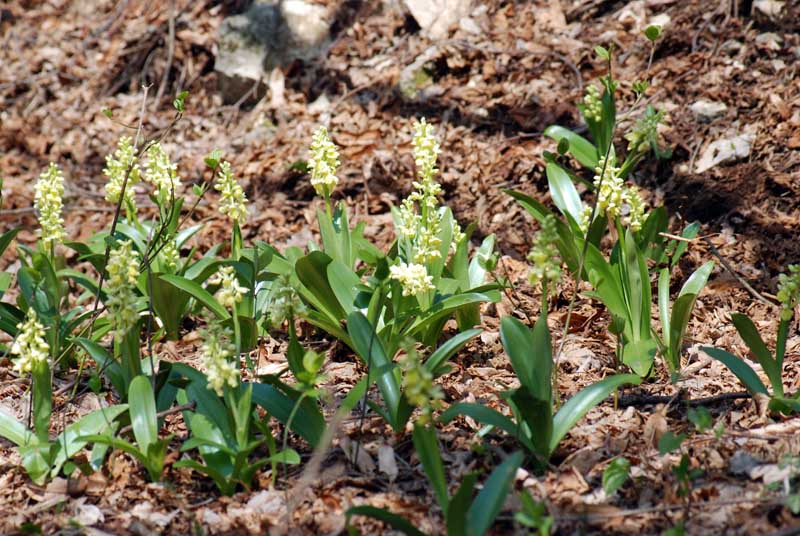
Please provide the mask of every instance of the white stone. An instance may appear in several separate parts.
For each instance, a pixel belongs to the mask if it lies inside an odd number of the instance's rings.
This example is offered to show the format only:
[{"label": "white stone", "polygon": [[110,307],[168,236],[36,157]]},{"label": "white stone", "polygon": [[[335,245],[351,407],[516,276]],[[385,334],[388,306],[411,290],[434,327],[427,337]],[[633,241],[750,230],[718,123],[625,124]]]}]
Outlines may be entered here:
[{"label": "white stone", "polygon": [[702,173],[720,164],[735,161],[749,156],[751,151],[752,145],[755,139],[755,135],[750,133],[737,136],[733,138],[721,139],[713,142],[706,148],[696,164],[696,173]]},{"label": "white stone", "polygon": [[329,39],[329,14],[326,8],[300,0],[256,0],[245,13],[225,18],[220,26],[218,41],[218,53],[214,64],[219,76],[220,89],[226,102],[236,102],[256,87],[257,91],[253,91],[251,97],[256,99],[263,95],[265,90],[264,84],[274,69],[283,67],[296,60],[308,60],[319,54]]},{"label": "white stone", "polygon": [[705,100],[698,100],[690,106],[690,108],[697,118],[703,121],[709,121],[723,114],[727,111],[727,107],[724,103]]},{"label": "white stone", "polygon": [[772,18],[778,18],[786,2],[774,0],[756,0],[753,4],[752,8]]},{"label": "white stone", "polygon": [[472,0],[404,0],[406,7],[422,29],[423,33],[433,39],[439,39],[447,36],[449,28],[471,12]]},{"label": "white stone", "polygon": [[472,17],[463,17],[459,22],[459,28],[466,32],[476,35],[478,35],[482,33],[481,29]]}]

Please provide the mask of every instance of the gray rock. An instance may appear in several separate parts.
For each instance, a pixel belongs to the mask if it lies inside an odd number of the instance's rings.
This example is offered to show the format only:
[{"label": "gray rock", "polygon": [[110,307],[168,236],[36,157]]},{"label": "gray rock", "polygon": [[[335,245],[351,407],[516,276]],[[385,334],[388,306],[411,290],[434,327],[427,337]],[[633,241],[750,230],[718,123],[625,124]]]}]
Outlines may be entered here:
[{"label": "gray rock", "polygon": [[428,64],[436,59],[439,54],[439,50],[437,46],[432,46],[427,48],[424,52],[417,56],[413,62],[405,67],[401,72],[398,87],[403,98],[411,101],[419,99],[423,91],[433,85],[433,81],[431,76],[428,72]]},{"label": "gray rock", "polygon": [[699,120],[704,121],[710,121],[723,114],[727,111],[727,107],[724,103],[704,100],[699,100],[690,106],[691,111],[696,115]]},{"label": "gray rock", "polygon": [[780,17],[785,3],[784,1],[770,0],[755,0],[752,5],[753,9],[764,14],[771,18],[776,19]]},{"label": "gray rock", "polygon": [[748,453],[742,450],[737,450],[731,458],[730,460],[728,469],[730,474],[740,476],[746,475],[749,476],[750,472],[760,465],[764,464],[765,462],[748,454]]},{"label": "gray rock", "polygon": [[702,173],[720,164],[731,162],[749,157],[755,137],[754,134],[747,133],[731,138],[717,140],[708,145],[699,159],[696,164],[696,173]]},{"label": "gray rock", "polygon": [[425,35],[433,39],[439,39],[447,36],[449,28],[469,14],[472,6],[472,0],[404,0],[405,5],[419,25]]},{"label": "gray rock", "polygon": [[226,103],[237,102],[250,92],[250,101],[260,99],[266,90],[265,78],[275,67],[283,67],[296,60],[308,60],[318,55],[330,40],[328,11],[323,7],[300,0],[256,0],[245,13],[228,17],[220,25],[218,44],[218,54],[214,66],[219,76],[219,88]]}]

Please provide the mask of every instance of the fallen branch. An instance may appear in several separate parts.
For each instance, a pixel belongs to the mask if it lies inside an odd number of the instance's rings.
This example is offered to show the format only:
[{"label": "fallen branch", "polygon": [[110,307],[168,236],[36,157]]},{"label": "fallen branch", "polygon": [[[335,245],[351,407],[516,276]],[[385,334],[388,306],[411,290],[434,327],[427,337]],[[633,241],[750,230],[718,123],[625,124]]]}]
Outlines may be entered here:
[{"label": "fallen branch", "polygon": [[695,406],[710,405],[731,400],[747,399],[752,397],[749,392],[733,392],[731,393],[724,393],[708,397],[693,399],[662,395],[626,395],[619,398],[619,405],[624,407],[631,406],[643,406],[661,404],[666,404],[671,405],[677,402],[680,402],[690,406]]}]

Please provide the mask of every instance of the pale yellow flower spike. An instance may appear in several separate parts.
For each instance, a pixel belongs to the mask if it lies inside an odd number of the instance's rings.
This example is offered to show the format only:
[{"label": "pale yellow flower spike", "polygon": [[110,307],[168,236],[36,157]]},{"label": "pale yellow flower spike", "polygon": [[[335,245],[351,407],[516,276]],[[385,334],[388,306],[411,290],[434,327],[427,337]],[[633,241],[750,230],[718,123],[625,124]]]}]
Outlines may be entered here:
[{"label": "pale yellow flower spike", "polygon": [[400,282],[403,289],[403,296],[415,296],[430,290],[434,290],[435,288],[432,282],[432,276],[428,275],[426,268],[420,264],[408,264],[401,262],[400,265],[390,266],[390,277]]},{"label": "pale yellow flower spike", "polygon": [[13,369],[19,374],[26,374],[31,372],[35,364],[48,360],[50,347],[45,340],[45,331],[43,325],[38,322],[36,313],[33,308],[29,308],[26,316],[26,320],[17,325],[19,332],[16,339],[10,348],[10,353],[19,357],[14,363]]},{"label": "pale yellow flower spike", "polygon": [[214,321],[202,334],[204,342],[201,349],[202,363],[205,369],[208,383],[208,389],[214,390],[218,396],[223,396],[225,384],[234,389],[238,384],[239,372],[238,367],[230,361],[236,350],[231,330]]},{"label": "pale yellow flower spike", "polygon": [[145,171],[143,176],[144,180],[155,186],[158,192],[167,195],[176,195],[181,185],[181,182],[177,174],[177,164],[172,163],[160,143],[155,143],[147,149],[148,160]]},{"label": "pale yellow flower spike", "polygon": [[311,177],[310,181],[317,194],[323,196],[327,199],[332,193],[338,183],[338,178],[336,172],[340,164],[338,150],[329,137],[327,130],[324,126],[320,126],[313,136],[309,152],[308,167],[310,171]]},{"label": "pale yellow flower spike", "polygon": [[117,248],[111,250],[107,266],[107,270],[109,275],[106,304],[115,339],[117,342],[121,342],[124,337],[138,322],[137,301],[134,289],[137,282],[139,271],[139,256],[133,249],[133,244],[131,239],[120,243]]},{"label": "pale yellow flower spike", "polygon": [[241,302],[248,289],[240,285],[236,276],[235,271],[233,266],[225,266],[220,268],[216,274],[209,280],[209,283],[222,285],[217,292],[216,297],[220,303],[225,307],[232,310],[237,303]]},{"label": "pale yellow flower spike", "polygon": [[231,171],[230,162],[224,161],[220,163],[220,173],[215,183],[215,189],[220,192],[219,209],[222,214],[227,216],[238,223],[244,222],[248,214],[247,201],[248,201],[243,189],[235,179]]},{"label": "pale yellow flower spike", "polygon": [[106,155],[106,168],[104,168],[103,173],[108,179],[106,186],[106,200],[111,203],[118,203],[121,195],[126,173],[130,166],[124,197],[126,202],[133,203],[133,186],[140,181],[140,170],[138,164],[134,163],[136,155],[136,150],[133,146],[131,137],[125,137],[120,138],[116,151],[111,155]]},{"label": "pale yellow flower spike", "polygon": [[49,248],[51,244],[62,243],[65,236],[64,223],[62,216],[64,187],[64,178],[56,164],[50,163],[48,170],[41,174],[35,186],[34,206],[39,216],[39,222],[41,227],[40,235],[45,247]]}]

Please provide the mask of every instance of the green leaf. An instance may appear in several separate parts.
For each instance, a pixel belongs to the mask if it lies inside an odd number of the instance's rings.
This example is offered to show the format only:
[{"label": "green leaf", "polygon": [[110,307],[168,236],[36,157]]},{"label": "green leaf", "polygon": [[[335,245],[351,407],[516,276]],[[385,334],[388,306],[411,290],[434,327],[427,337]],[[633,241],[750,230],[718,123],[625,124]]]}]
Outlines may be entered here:
[{"label": "green leaf", "polygon": [[473,493],[477,479],[477,473],[470,473],[465,475],[460,485],[451,499],[449,508],[446,517],[447,535],[465,535],[467,532],[467,517]]},{"label": "green leaf", "polygon": [[346,522],[350,530],[351,528],[350,523],[351,517],[358,515],[372,518],[383,522],[388,525],[393,529],[399,531],[408,536],[427,536],[419,530],[410,522],[404,518],[385,509],[368,506],[357,506],[349,508],[346,512]]},{"label": "green leaf", "polygon": [[502,344],[522,385],[526,387],[533,397],[551,404],[552,396],[551,388],[552,360],[552,349],[550,337],[545,315],[541,315],[537,321],[532,331],[519,320],[510,316],[506,316],[501,319],[500,333]]},{"label": "green leaf", "polygon": [[16,326],[20,323],[24,321],[25,315],[20,309],[8,303],[0,302],[0,329],[13,337],[17,337],[18,330]]},{"label": "green leaf", "polygon": [[[252,401],[267,410],[272,416],[285,424],[288,420],[295,404],[300,394],[274,378],[272,385],[261,383],[251,383],[253,389],[252,394]],[[323,436],[326,426],[325,420],[315,400],[305,398],[298,409],[291,425],[291,430],[307,441],[315,448]]]},{"label": "green leaf", "polygon": [[461,402],[452,405],[440,415],[439,421],[445,424],[448,423],[460,415],[464,415],[484,424],[493,426],[505,432],[512,437],[517,437],[528,449],[533,450],[533,447],[528,437],[519,437],[519,428],[514,421],[495,410],[482,404]]},{"label": "green leaf", "polygon": [[129,390],[129,401],[132,431],[140,449],[146,452],[158,439],[158,426],[154,394],[150,382],[146,376],[140,375],[132,380]]},{"label": "green leaf", "polygon": [[173,363],[170,381],[174,382],[181,377],[185,377],[190,381],[184,388],[189,399],[196,402],[196,412],[206,416],[221,430],[226,437],[235,437],[235,432],[226,407],[214,391],[208,388],[208,381],[205,374],[183,363]]},{"label": "green leaf", "polygon": [[630,461],[623,457],[618,457],[613,460],[605,469],[602,476],[602,485],[606,496],[611,496],[626,482],[629,476],[631,465]]},{"label": "green leaf", "polygon": [[570,216],[577,223],[581,221],[583,209],[583,204],[577,191],[570,177],[559,165],[551,162],[546,165],[546,173],[550,194],[554,203],[565,216]]},{"label": "green leaf", "polygon": [[594,46],[594,50],[597,56],[602,59],[606,61],[610,61],[610,55],[609,51],[605,47],[598,45]]},{"label": "green leaf", "polygon": [[713,426],[713,419],[708,409],[703,406],[699,406],[695,408],[693,407],[688,409],[687,416],[690,422],[694,425],[698,432],[703,432],[709,429]]},{"label": "green leaf", "polygon": [[19,447],[19,454],[21,459],[21,463],[32,480],[38,485],[42,485],[46,482],[49,471],[50,472],[53,444],[49,442],[42,443],[37,442],[24,445]]},{"label": "green leaf", "polygon": [[771,382],[774,384],[776,378],[779,380],[781,376],[781,371],[777,370],[776,363],[772,357],[771,353],[758,332],[757,328],[749,317],[738,313],[733,313],[731,318],[739,334],[764,370]]},{"label": "green leaf", "polygon": [[658,300],[659,316],[661,323],[662,336],[665,347],[670,348],[670,311],[669,307],[670,281],[670,272],[668,268],[663,268],[659,274],[658,287]]},{"label": "green leaf", "polygon": [[22,229],[22,227],[15,227],[3,233],[0,237],[0,255],[2,255],[13,240],[16,236]]},{"label": "green leaf", "polygon": [[713,358],[722,362],[742,383],[751,394],[760,394],[769,395],[768,391],[755,372],[750,366],[741,359],[726,351],[712,347],[701,347],[701,350]]},{"label": "green leaf", "polygon": [[110,425],[123,413],[129,409],[128,404],[119,404],[96,410],[84,416],[76,422],[68,426],[54,441],[57,447],[52,464],[51,477],[57,476],[62,465],[70,458],[79,452],[87,443],[82,437],[86,435],[97,434],[111,429]]},{"label": "green leaf", "polygon": [[161,274],[158,278],[169,284],[188,293],[212,312],[221,320],[227,320],[230,316],[229,312],[208,291],[192,280],[177,275],[167,274]]},{"label": "green leaf", "polygon": [[98,365],[99,369],[104,371],[104,375],[108,378],[118,395],[122,397],[127,393],[127,386],[125,382],[119,362],[114,359],[110,352],[99,344],[89,339],[82,337],[76,337],[71,340],[80,345]]},{"label": "green leaf", "polygon": [[236,482],[230,480],[223,474],[211,465],[203,465],[194,460],[186,458],[178,461],[172,465],[176,468],[188,468],[205,475],[212,479],[222,494],[228,496],[233,495],[236,490]]},{"label": "green leaf", "polygon": [[334,321],[339,321],[345,318],[346,314],[328,280],[328,266],[333,260],[330,256],[320,251],[314,251],[296,261],[295,268],[298,277],[310,293],[303,294],[320,310]]},{"label": "green leaf", "polygon": [[222,152],[219,148],[215,148],[206,156],[204,160],[206,164],[209,168],[216,169],[222,157]]},{"label": "green leaf", "polygon": [[485,266],[485,261],[491,258],[494,253],[496,237],[493,233],[484,238],[484,239],[479,247],[475,251],[472,259],[469,264],[468,273],[468,287],[461,290],[473,290],[485,283],[487,276],[487,270]]},{"label": "green leaf", "polygon": [[110,435],[100,434],[88,434],[80,437],[80,439],[88,443],[97,443],[109,445],[115,449],[121,450],[137,460],[144,466],[147,462],[147,454],[136,447],[136,446],[129,442]]},{"label": "green leaf", "polygon": [[[163,324],[169,340],[177,340],[179,336],[179,329],[185,313],[189,301],[191,297],[189,293],[169,283],[157,276],[150,278],[148,282],[152,285],[149,291],[149,297],[156,314]],[[144,275],[147,281],[147,274]]]},{"label": "green leaf", "polygon": [[658,39],[662,31],[662,27],[659,25],[650,25],[645,29],[644,34],[649,41],[654,42]]},{"label": "green leaf", "polygon": [[515,390],[502,394],[511,406],[520,424],[519,437],[528,439],[531,446],[530,450],[537,455],[540,462],[548,459],[551,451],[549,446],[553,431],[553,408],[552,401],[548,399],[543,399],[533,396],[527,387],[523,386]]},{"label": "green leaf", "polygon": [[33,364],[32,368],[33,412],[34,430],[40,443],[49,443],[49,434],[50,420],[52,408],[52,395],[51,372],[47,359]]},{"label": "green leaf", "polygon": [[504,190],[504,192],[511,196],[537,220],[541,223],[550,216],[555,217],[558,236],[557,246],[561,257],[567,265],[570,271],[577,271],[581,252],[577,249],[571,228],[559,218],[550,210],[538,201],[527,195],[511,190]]},{"label": "green leaf", "polygon": [[658,346],[656,340],[652,338],[647,338],[632,342],[625,343],[622,348],[622,362],[640,377],[646,377],[652,371],[655,356],[658,350]]},{"label": "green leaf", "polygon": [[442,365],[453,355],[466,345],[469,341],[477,336],[481,333],[482,329],[470,329],[459,334],[449,339],[432,353],[424,363],[425,368],[436,375]]},{"label": "green leaf", "polygon": [[785,504],[787,507],[795,516],[800,515],[800,493],[794,493],[786,496],[785,500]]},{"label": "green leaf", "polygon": [[330,286],[343,310],[347,315],[357,309],[354,304],[358,291],[358,287],[361,283],[361,279],[349,268],[342,261],[334,260],[327,266],[327,275]]},{"label": "green leaf", "polygon": [[440,506],[447,516],[449,504],[449,497],[445,473],[442,459],[439,452],[440,448],[435,429],[423,425],[415,424],[412,435],[414,447]]},{"label": "green leaf", "polygon": [[672,431],[668,431],[660,437],[658,444],[658,450],[661,455],[665,455],[678,449],[686,438],[687,437],[684,433],[676,435]]},{"label": "green leaf", "polygon": [[638,385],[643,381],[639,376],[627,374],[609,376],[587,387],[568,400],[561,408],[553,419],[553,433],[550,444],[550,452],[554,450],[569,431],[588,411],[601,402],[623,384]]},{"label": "green leaf", "polygon": [[413,324],[403,333],[409,336],[413,336],[431,325],[438,320],[451,314],[456,310],[463,306],[472,304],[493,301],[490,297],[484,294],[480,293],[469,292],[450,296],[436,303],[415,320]]},{"label": "green leaf", "polygon": [[494,470],[484,484],[483,488],[478,495],[469,510],[467,517],[467,535],[483,536],[488,532],[502,508],[511,485],[514,480],[517,471],[523,460],[522,452],[516,452],[510,456],[499,466]]},{"label": "green leaf", "polygon": [[301,459],[298,453],[294,449],[288,448],[287,449],[279,452],[269,457],[267,460],[271,462],[281,463],[287,465],[297,465],[301,463]]},{"label": "green leaf", "polygon": [[564,139],[568,140],[569,144],[569,151],[582,166],[592,170],[597,166],[598,158],[598,153],[596,148],[590,141],[568,129],[557,125],[553,125],[545,128],[544,135],[560,143]]},{"label": "green leaf", "polygon": [[182,113],[185,111],[185,98],[189,95],[188,91],[183,91],[178,93],[176,97],[173,101],[173,105],[177,112]]},{"label": "green leaf", "polygon": [[689,241],[693,239],[698,235],[700,228],[700,222],[695,222],[687,226],[686,226],[681,234],[682,237],[688,239],[685,241],[677,241],[670,263],[673,268],[682,256],[688,250]]},{"label": "green leaf", "polygon": [[391,360],[387,355],[380,337],[363,314],[357,311],[348,316],[347,328],[354,345],[354,350],[368,367],[371,378],[375,378],[384,401],[392,418],[391,426],[397,430],[405,423],[400,423],[401,409],[401,404],[404,400],[400,390],[400,384]]},{"label": "green leaf", "polygon": [[624,318],[628,317],[628,309],[623,294],[618,275],[599,250],[595,245],[590,243],[586,250],[585,267],[589,281],[596,290],[597,295],[613,315]]},{"label": "green leaf", "polygon": [[19,447],[29,443],[35,439],[35,436],[20,422],[0,409],[0,436],[10,441]]}]

